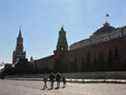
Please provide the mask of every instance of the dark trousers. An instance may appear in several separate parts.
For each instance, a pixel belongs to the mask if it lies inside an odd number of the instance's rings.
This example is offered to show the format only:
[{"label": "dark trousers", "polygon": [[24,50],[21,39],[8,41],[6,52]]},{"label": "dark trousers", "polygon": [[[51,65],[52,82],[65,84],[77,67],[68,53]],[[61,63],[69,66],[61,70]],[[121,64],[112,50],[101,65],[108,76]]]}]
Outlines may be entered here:
[{"label": "dark trousers", "polygon": [[66,82],[63,82],[63,89],[66,85]]},{"label": "dark trousers", "polygon": [[57,88],[61,87],[60,86],[60,81],[57,81]]},{"label": "dark trousers", "polygon": [[51,89],[53,89],[54,85],[54,81],[51,81]]},{"label": "dark trousers", "polygon": [[48,88],[47,87],[47,82],[44,82],[43,90],[44,89]]}]

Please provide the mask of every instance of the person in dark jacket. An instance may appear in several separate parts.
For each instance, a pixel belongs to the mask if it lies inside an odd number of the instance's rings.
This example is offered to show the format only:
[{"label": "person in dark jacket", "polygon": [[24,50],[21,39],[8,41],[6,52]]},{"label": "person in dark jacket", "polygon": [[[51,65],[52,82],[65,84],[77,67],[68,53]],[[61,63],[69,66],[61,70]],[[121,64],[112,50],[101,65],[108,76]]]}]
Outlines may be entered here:
[{"label": "person in dark jacket", "polygon": [[50,75],[49,76],[49,77],[51,84],[51,88],[52,90],[54,86],[54,82],[55,76],[53,72],[52,71]]},{"label": "person in dark jacket", "polygon": [[43,90],[47,88],[47,84],[48,78],[47,74],[45,73],[43,77],[44,87],[43,85]]},{"label": "person in dark jacket", "polygon": [[66,79],[64,75],[62,75],[63,87],[64,89],[66,86]]},{"label": "person in dark jacket", "polygon": [[58,89],[60,87],[61,75],[59,72],[56,74],[56,76],[57,88]]}]

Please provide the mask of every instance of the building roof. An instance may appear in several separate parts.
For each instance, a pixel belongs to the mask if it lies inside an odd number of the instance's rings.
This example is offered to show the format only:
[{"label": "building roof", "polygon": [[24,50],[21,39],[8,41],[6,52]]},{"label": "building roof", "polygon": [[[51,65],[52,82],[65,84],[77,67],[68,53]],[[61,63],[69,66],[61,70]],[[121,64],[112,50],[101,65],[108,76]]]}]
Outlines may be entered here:
[{"label": "building roof", "polygon": [[103,27],[99,28],[95,33],[94,31],[94,35],[98,35],[110,32],[113,32],[116,28],[112,26],[108,23],[106,22],[107,23],[103,24]]}]

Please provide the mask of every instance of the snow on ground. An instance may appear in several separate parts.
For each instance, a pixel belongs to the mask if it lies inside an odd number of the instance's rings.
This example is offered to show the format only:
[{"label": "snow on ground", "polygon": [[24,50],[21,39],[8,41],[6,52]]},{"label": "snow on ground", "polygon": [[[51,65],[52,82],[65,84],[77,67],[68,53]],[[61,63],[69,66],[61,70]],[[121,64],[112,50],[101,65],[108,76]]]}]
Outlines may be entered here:
[{"label": "snow on ground", "polygon": [[[50,90],[46,89],[47,90],[41,90],[42,86],[43,86],[43,82],[39,81],[25,81],[17,80],[19,81],[11,80],[0,80],[0,95],[126,95],[126,84],[115,84],[107,83],[109,84],[101,83],[88,83],[84,84],[80,83],[67,83],[67,84],[66,88],[62,88],[61,86],[61,88],[57,90],[57,89]],[[50,84],[49,82],[48,85],[48,89],[50,85]],[[56,88],[56,85],[55,86]]]}]

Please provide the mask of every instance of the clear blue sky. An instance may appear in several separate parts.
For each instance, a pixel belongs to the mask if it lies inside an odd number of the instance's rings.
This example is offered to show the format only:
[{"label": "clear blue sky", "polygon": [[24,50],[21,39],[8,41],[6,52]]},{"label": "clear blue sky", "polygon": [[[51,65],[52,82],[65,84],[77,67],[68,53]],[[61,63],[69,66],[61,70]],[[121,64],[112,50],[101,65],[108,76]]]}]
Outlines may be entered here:
[{"label": "clear blue sky", "polygon": [[53,51],[56,47],[58,35],[58,31],[59,31],[61,26],[64,25],[64,27],[67,32],[67,37],[69,45],[73,43],[82,39],[88,38],[94,31],[104,23],[105,18],[105,14],[108,13],[110,14],[109,23],[110,21],[112,25],[117,27],[126,25],[126,0],[0,0],[0,61],[11,62],[12,58],[12,53],[15,48],[17,35],[18,35],[18,29],[21,24],[22,26],[22,31],[24,39],[24,46],[27,53],[27,57],[33,56],[36,59],[38,59],[49,55],[53,53]]}]

